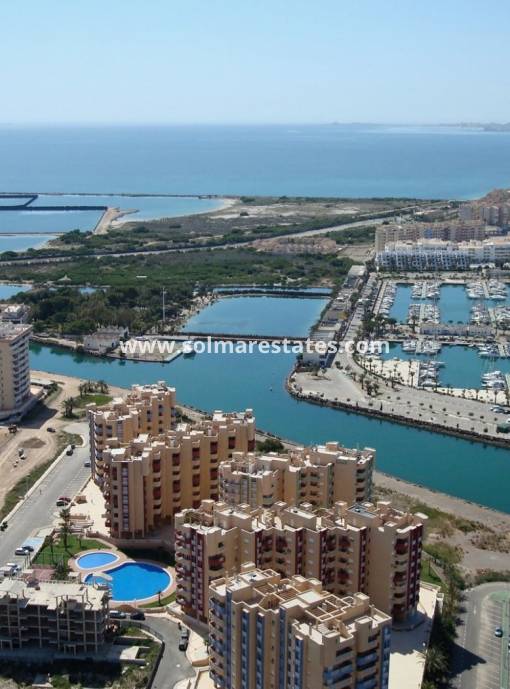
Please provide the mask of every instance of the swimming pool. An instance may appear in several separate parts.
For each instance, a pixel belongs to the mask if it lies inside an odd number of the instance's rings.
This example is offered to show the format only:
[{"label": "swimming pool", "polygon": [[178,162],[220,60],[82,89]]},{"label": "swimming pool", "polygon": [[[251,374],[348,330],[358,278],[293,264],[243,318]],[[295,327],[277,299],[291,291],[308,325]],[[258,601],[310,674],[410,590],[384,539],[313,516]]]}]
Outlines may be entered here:
[{"label": "swimming pool", "polygon": [[117,601],[131,601],[145,599],[165,591],[172,582],[172,576],[160,566],[149,563],[137,562],[126,562],[114,568],[105,571],[109,578],[89,574],[85,579],[85,583],[95,583],[108,584],[112,592],[112,600]]},{"label": "swimming pool", "polygon": [[117,561],[120,557],[118,555],[110,551],[92,551],[94,552],[87,553],[78,557],[75,564],[81,569],[92,569],[99,568]]}]

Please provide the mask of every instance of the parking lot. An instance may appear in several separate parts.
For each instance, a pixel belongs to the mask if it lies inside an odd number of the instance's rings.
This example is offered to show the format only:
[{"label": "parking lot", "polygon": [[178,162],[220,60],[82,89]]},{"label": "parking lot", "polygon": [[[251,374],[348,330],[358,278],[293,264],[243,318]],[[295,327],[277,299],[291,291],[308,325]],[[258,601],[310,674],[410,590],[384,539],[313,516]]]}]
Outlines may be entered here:
[{"label": "parking lot", "polygon": [[[454,684],[461,689],[508,689],[510,685],[510,585],[503,583],[495,583],[482,585],[468,592],[461,624],[458,629],[458,638],[459,650],[454,660],[454,667],[457,673]],[[502,637],[497,637],[496,629],[501,629]]]},{"label": "parking lot", "polygon": [[[477,687],[481,689],[493,689],[499,687],[508,687],[509,683],[509,617],[508,613],[509,603],[509,594],[501,592],[490,595],[483,607],[480,621],[479,644],[479,651],[486,662],[478,667]],[[502,628],[503,636],[499,639],[495,635],[495,628]]]}]

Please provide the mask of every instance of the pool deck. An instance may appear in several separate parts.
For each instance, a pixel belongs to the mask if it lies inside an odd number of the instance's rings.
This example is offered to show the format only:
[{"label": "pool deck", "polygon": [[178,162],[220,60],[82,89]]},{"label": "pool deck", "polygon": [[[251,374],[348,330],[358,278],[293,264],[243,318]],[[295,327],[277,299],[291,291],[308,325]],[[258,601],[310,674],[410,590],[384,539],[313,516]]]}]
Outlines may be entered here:
[{"label": "pool deck", "polygon": [[[135,608],[156,602],[161,598],[165,598],[176,590],[176,579],[174,567],[166,567],[161,563],[150,559],[134,560],[118,549],[109,547],[101,550],[94,549],[81,551],[69,559],[68,563],[71,570],[79,574],[82,583],[88,575],[101,576],[102,573],[108,574],[110,570],[115,569],[124,564],[130,563],[147,564],[153,565],[159,567],[167,573],[170,578],[170,582],[168,586],[158,594],[147,597],[124,601],[111,599],[110,604],[113,608],[124,606],[128,606]],[[97,567],[89,568],[83,568],[79,566],[77,562],[80,557],[94,553],[105,553],[110,552],[117,556],[116,560]]]}]

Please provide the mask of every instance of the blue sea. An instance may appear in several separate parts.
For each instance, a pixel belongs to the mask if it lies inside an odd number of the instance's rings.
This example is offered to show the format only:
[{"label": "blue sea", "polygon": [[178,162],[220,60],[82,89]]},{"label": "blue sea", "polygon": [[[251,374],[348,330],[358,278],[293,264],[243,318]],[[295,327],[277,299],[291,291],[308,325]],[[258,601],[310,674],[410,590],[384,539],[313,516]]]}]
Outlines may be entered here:
[{"label": "blue sea", "polygon": [[12,125],[0,127],[0,191],[28,191],[110,193],[242,194],[358,197],[393,196],[466,199],[482,195],[495,187],[510,186],[510,133],[491,133],[467,128],[358,125],[248,126],[121,126],[115,127],[39,126],[25,127]]}]

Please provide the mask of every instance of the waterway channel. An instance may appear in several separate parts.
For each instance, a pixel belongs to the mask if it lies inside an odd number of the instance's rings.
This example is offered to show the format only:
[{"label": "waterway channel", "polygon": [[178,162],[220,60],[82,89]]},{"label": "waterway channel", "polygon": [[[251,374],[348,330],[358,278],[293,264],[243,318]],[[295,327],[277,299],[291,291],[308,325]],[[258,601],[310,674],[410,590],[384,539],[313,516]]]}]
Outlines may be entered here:
[{"label": "waterway channel", "polygon": [[500,448],[443,435],[295,400],[285,390],[284,381],[293,364],[294,358],[292,354],[199,354],[192,358],[180,357],[169,364],[150,363],[105,359],[75,354],[70,351],[33,344],[31,350],[31,366],[35,369],[87,379],[102,379],[113,385],[127,387],[134,383],[148,383],[163,380],[177,388],[178,398],[181,402],[208,411],[253,408],[260,428],[302,443],[321,443],[333,439],[352,447],[373,446],[377,451],[377,466],[380,470],[412,482],[510,513],[510,451]]}]

